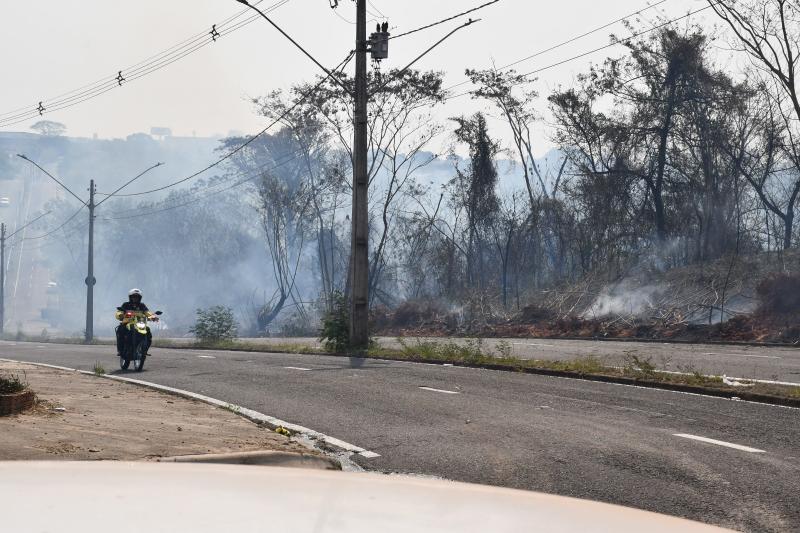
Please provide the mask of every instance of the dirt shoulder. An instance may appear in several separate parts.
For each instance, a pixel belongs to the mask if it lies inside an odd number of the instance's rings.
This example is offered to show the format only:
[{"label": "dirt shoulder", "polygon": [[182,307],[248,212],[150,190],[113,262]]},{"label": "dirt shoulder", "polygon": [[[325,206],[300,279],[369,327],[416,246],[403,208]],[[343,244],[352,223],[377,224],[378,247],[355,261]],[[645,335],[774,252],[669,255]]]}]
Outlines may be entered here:
[{"label": "dirt shoulder", "polygon": [[314,451],[275,432],[252,423],[231,412],[197,401],[182,398],[129,384],[76,373],[23,364],[0,362],[0,372],[21,375],[37,394],[37,407],[25,413],[0,418],[0,460],[151,460],[167,456],[254,451],[278,451],[318,455]]}]

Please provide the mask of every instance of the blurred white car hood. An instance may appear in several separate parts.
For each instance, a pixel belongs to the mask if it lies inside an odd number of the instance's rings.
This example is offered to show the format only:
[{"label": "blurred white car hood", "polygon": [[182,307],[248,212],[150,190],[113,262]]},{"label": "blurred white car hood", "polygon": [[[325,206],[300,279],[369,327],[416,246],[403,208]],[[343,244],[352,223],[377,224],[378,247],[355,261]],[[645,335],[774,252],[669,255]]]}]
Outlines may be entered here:
[{"label": "blurred white car hood", "polygon": [[710,532],[723,530],[693,522],[616,506],[530,492],[408,477],[252,466],[111,462],[0,462],[0,524],[2,531],[75,533],[170,532],[214,533],[241,532],[389,533],[394,532],[479,532],[484,533],[538,531],[545,532]]}]

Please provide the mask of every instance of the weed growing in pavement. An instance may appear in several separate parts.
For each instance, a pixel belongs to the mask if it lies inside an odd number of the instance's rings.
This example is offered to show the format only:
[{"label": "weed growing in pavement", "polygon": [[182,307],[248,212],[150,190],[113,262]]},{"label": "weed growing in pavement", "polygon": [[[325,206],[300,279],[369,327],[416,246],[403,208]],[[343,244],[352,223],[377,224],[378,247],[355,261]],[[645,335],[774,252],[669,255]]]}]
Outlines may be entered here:
[{"label": "weed growing in pavement", "polygon": [[499,356],[505,358],[509,358],[513,356],[513,346],[511,342],[507,340],[501,340],[496,344],[496,348]]},{"label": "weed growing in pavement", "polygon": [[94,374],[98,376],[101,376],[106,374],[106,370],[105,369],[99,361],[94,363],[93,370]]},{"label": "weed growing in pavement", "polygon": [[331,294],[332,308],[322,317],[322,325],[320,333],[320,340],[328,351],[338,353],[344,353],[348,348],[350,343],[349,334],[349,308],[347,300],[343,293],[337,290]]},{"label": "weed growing in pavement", "polygon": [[229,411],[240,416],[241,412],[241,408],[232,404],[227,404],[222,408]]},{"label": "weed growing in pavement", "polygon": [[6,376],[0,375],[0,394],[13,394],[21,392],[27,388],[27,383],[17,375],[8,375]]},{"label": "weed growing in pavement", "polygon": [[634,354],[630,354],[626,357],[626,361],[623,369],[625,374],[634,377],[651,377],[656,374],[657,370],[650,357],[644,358]]},{"label": "weed growing in pavement", "polygon": [[397,357],[397,355],[410,360],[458,363],[477,365],[499,365],[508,366],[519,369],[527,362],[511,356],[511,345],[507,341],[498,343],[496,353],[486,349],[484,339],[469,339],[462,343],[451,341],[445,342],[417,339],[413,344],[404,339],[399,337],[397,341],[401,347],[399,351],[377,347],[370,350],[369,355],[375,357]]}]

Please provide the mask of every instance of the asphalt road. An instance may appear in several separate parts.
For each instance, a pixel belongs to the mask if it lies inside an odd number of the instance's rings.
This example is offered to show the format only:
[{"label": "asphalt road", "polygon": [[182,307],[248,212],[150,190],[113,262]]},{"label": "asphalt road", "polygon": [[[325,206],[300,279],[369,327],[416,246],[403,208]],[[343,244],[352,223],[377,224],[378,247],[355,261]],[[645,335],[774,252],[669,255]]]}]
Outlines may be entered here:
[{"label": "asphalt road", "polygon": [[[464,481],[535,490],[620,504],[693,519],[745,531],[800,531],[800,410],[634,387],[520,374],[418,364],[315,356],[157,349],[144,372],[131,377],[198,392],[311,428],[380,454],[377,458],[355,458],[365,468],[388,472],[416,473]],[[111,370],[117,365],[108,347],[19,344],[0,342],[0,357],[90,369],[98,360]],[[715,439],[717,444],[697,439]]]},{"label": "asphalt road", "polygon": [[[623,341],[566,340],[553,339],[483,339],[486,350],[495,350],[499,342],[509,343],[514,356],[526,359],[568,360],[592,356],[599,358],[609,365],[622,366],[634,355],[644,360],[648,360],[659,369],[680,372],[692,372],[750,379],[768,380],[800,384],[800,347],[766,347],[738,345],[662,343]],[[318,338],[259,338],[246,341],[265,345],[296,344],[310,346],[319,346]],[[408,338],[404,341],[412,346],[419,341],[452,342],[467,342],[462,338],[428,338],[422,339]],[[387,347],[399,347],[398,339],[389,337],[379,338],[378,342]]]}]

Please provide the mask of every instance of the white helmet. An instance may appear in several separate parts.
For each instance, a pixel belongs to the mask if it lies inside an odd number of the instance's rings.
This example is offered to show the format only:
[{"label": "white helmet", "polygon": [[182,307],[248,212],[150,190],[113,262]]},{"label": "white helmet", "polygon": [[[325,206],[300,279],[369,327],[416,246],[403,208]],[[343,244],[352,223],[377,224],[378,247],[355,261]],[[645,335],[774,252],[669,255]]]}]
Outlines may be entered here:
[{"label": "white helmet", "polygon": [[137,295],[140,297],[142,297],[142,293],[140,289],[136,288],[134,288],[129,291],[129,297],[136,295]]}]

